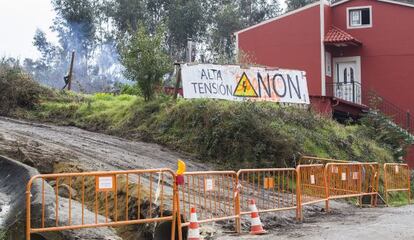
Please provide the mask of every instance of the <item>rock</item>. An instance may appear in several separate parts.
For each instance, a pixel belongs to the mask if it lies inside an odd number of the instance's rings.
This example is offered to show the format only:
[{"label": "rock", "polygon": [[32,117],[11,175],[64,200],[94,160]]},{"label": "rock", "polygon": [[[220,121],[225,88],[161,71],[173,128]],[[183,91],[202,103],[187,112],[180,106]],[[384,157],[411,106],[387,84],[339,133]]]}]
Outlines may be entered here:
[{"label": "rock", "polygon": [[62,197],[69,198],[69,195],[71,195],[71,198],[74,199],[77,195],[77,191],[65,184],[60,184],[58,190],[58,195]]}]

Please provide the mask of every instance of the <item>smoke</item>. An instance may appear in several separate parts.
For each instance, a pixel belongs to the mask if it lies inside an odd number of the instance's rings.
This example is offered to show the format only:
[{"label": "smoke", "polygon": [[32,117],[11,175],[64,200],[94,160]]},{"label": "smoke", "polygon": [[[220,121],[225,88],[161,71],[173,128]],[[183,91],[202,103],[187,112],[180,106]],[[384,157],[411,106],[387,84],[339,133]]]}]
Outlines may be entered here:
[{"label": "smoke", "polygon": [[64,27],[52,27],[53,31],[58,32],[59,44],[53,44],[47,41],[44,33],[39,30],[35,34],[33,43],[41,53],[42,57],[36,60],[29,59],[25,59],[24,64],[24,68],[40,83],[54,88],[61,89],[65,86],[64,77],[68,76],[72,52],[75,51],[74,66],[72,76],[72,90],[80,92],[90,93],[97,92],[112,92],[116,87],[117,83],[129,84],[132,83],[123,76],[124,69],[119,60],[120,57],[116,47],[116,40],[109,38],[105,40],[102,36],[99,40],[88,24],[80,24],[78,23],[70,24],[65,23]]}]

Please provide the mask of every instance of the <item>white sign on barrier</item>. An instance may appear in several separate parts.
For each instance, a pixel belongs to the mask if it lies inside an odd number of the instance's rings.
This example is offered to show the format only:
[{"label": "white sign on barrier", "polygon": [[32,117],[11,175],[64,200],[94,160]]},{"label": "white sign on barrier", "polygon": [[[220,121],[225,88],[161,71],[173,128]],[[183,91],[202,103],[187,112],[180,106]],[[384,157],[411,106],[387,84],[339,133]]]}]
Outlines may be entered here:
[{"label": "white sign on barrier", "polygon": [[353,172],[353,180],[357,180],[358,178],[358,172]]},{"label": "white sign on barrier", "polygon": [[315,184],[315,177],[316,176],[312,175],[311,174],[310,179],[312,185]]},{"label": "white sign on barrier", "polygon": [[96,176],[95,179],[96,177],[95,183],[96,181],[96,190],[97,192],[104,191],[115,191],[116,187],[116,176],[114,175],[107,175],[105,176]]},{"label": "white sign on barrier", "polygon": [[395,167],[395,173],[398,174],[399,172],[399,166],[397,164]]},{"label": "white sign on barrier", "polygon": [[342,182],[343,181],[347,180],[346,179],[346,173],[343,172],[341,175]]},{"label": "white sign on barrier", "polygon": [[181,66],[181,72],[184,98],[206,98],[221,99],[237,101],[249,100],[256,101],[266,101],[301,104],[310,104],[306,76],[306,72],[297,70],[271,69],[260,67],[241,68],[237,65],[196,64],[194,65],[185,64]]},{"label": "white sign on barrier", "polygon": [[213,191],[214,189],[214,179],[205,179],[205,191]]}]

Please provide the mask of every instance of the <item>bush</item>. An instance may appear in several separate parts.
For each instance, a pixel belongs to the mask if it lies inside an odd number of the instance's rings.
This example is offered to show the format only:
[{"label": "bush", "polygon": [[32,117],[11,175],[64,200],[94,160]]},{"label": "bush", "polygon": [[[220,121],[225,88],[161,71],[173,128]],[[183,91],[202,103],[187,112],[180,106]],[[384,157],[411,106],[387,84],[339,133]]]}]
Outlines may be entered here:
[{"label": "bush", "polygon": [[6,230],[2,229],[0,229],[0,240],[6,240],[7,238],[7,234]]},{"label": "bush", "polygon": [[40,96],[47,91],[44,87],[42,87],[32,79],[31,79],[29,75],[23,72],[18,63],[10,60],[2,59],[0,62],[0,115],[9,115],[11,111],[18,107],[22,108],[31,109],[37,104],[39,103]]},{"label": "bush", "polygon": [[365,116],[361,120],[361,124],[366,127],[362,129],[365,131],[363,133],[374,139],[383,147],[391,150],[393,154],[395,159],[402,161],[402,158],[407,154],[407,150],[410,145],[414,143],[414,139],[412,135],[394,123],[393,120],[386,116],[381,113],[374,112],[370,112]]},{"label": "bush", "polygon": [[156,89],[160,87],[164,75],[172,70],[172,62],[169,56],[163,47],[165,39],[165,32],[162,27],[158,27],[155,34],[150,34],[143,25],[140,25],[137,31],[131,36],[122,39],[121,44],[121,61],[125,69],[125,77],[134,81],[135,81],[141,92],[146,102],[154,98]]}]

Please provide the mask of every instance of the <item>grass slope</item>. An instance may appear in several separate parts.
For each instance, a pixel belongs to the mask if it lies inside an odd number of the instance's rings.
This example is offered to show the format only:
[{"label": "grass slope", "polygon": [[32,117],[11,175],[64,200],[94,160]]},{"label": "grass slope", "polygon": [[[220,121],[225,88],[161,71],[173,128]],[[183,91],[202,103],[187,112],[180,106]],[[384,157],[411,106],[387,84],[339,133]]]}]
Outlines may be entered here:
[{"label": "grass slope", "polygon": [[293,166],[301,154],[359,161],[367,161],[390,162],[394,161],[392,151],[381,144],[367,134],[368,128],[362,125],[343,126],[332,120],[322,117],[311,111],[294,108],[283,108],[276,104],[263,102],[256,103],[207,100],[182,100],[175,101],[168,97],[160,97],[156,100],[149,102],[144,102],[140,97],[129,95],[114,96],[109,94],[79,95],[64,93],[59,93],[52,98],[42,100],[39,106],[33,110],[23,114],[25,118],[43,121],[49,121],[60,124],[77,126],[88,130],[104,132],[130,138],[159,143],[174,149],[188,153],[201,160],[219,163],[223,168],[256,167],[270,167]]}]

